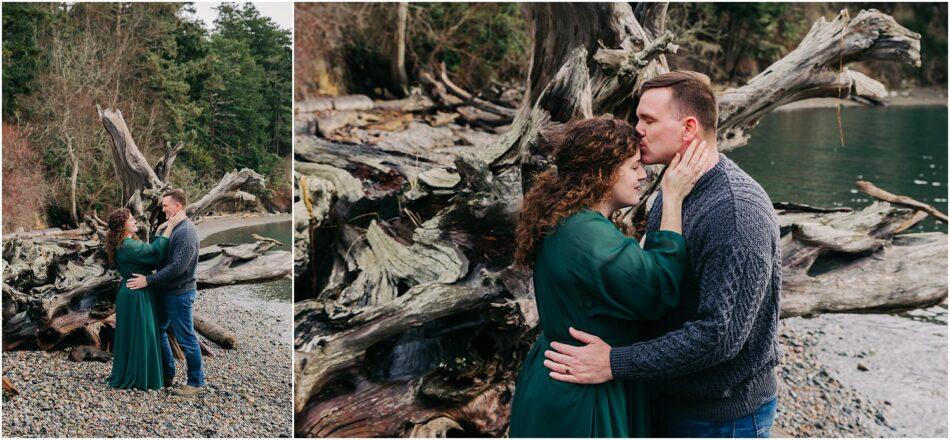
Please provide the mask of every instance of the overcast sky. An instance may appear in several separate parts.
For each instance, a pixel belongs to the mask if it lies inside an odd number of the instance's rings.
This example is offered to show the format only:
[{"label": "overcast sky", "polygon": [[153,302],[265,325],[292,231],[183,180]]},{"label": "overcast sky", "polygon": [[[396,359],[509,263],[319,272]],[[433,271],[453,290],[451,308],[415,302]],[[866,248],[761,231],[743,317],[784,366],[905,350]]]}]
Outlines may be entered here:
[{"label": "overcast sky", "polygon": [[[292,31],[293,27],[293,2],[251,2],[263,16],[269,17],[281,28],[285,30]],[[196,16],[202,19],[208,29],[212,29],[218,12],[214,9],[223,2],[195,2]]]}]

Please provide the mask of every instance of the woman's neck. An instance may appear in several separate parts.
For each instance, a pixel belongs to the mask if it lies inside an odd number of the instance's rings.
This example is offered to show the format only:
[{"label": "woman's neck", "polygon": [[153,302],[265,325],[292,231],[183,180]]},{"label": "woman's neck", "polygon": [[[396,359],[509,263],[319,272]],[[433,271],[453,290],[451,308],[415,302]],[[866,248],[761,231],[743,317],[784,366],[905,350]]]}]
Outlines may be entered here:
[{"label": "woman's neck", "polygon": [[590,209],[591,209],[602,214],[605,218],[609,219],[616,210],[610,203],[605,201],[591,206]]},{"label": "woman's neck", "polygon": [[135,235],[131,232],[127,231],[123,233],[122,239],[129,238]]}]

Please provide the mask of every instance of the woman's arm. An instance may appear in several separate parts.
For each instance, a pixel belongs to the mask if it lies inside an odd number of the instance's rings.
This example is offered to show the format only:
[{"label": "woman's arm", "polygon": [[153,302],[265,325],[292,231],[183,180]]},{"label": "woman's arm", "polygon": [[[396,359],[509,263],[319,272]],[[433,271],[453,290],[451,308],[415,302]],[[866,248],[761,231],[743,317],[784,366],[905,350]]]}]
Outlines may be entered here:
[{"label": "woman's arm", "polygon": [[598,298],[587,311],[591,316],[603,315],[623,319],[656,319],[678,304],[680,287],[688,266],[685,241],[680,234],[669,231],[661,231],[649,234],[646,239],[647,249],[641,248],[635,239],[625,236],[611,223],[603,217],[592,218],[571,224],[565,232],[570,243],[561,253],[564,259],[563,263],[592,296]]}]

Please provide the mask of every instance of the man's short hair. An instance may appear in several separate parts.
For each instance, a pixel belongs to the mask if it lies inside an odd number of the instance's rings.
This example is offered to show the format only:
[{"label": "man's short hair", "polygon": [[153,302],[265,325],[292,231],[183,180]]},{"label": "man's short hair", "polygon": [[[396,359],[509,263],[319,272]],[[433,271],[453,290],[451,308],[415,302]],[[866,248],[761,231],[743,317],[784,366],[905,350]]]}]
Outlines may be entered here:
[{"label": "man's short hair", "polygon": [[170,197],[179,203],[183,206],[187,206],[187,197],[185,192],[181,189],[173,189],[166,191],[163,195],[163,197]]},{"label": "man's short hair", "polygon": [[673,105],[679,117],[684,118],[688,116],[696,117],[706,134],[715,134],[717,130],[718,108],[715,97],[711,87],[711,82],[708,76],[698,72],[682,70],[678,70],[659,75],[647,81],[641,86],[638,97],[648,90],[662,88],[670,88]]}]

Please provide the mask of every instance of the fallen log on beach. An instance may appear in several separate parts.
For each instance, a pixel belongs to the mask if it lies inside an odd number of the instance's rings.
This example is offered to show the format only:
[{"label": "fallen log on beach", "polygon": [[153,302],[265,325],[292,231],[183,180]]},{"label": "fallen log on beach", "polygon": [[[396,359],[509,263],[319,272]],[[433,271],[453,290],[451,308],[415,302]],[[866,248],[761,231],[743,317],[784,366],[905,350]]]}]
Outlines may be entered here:
[{"label": "fallen log on beach", "polygon": [[225,349],[231,349],[235,348],[237,339],[235,335],[212,321],[199,314],[193,313],[193,321],[195,330],[204,337]]},{"label": "fallen log on beach", "polygon": [[2,376],[2,387],[4,393],[8,393],[12,396],[15,396],[21,393],[14,383],[6,376]]},{"label": "fallen log on beach", "polygon": [[91,346],[78,346],[69,351],[68,359],[74,362],[92,361],[105,362],[111,361],[113,357],[112,353],[107,352]]}]

